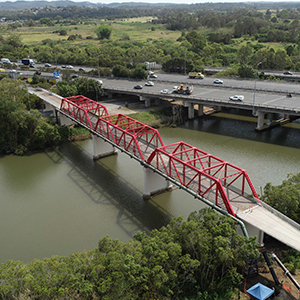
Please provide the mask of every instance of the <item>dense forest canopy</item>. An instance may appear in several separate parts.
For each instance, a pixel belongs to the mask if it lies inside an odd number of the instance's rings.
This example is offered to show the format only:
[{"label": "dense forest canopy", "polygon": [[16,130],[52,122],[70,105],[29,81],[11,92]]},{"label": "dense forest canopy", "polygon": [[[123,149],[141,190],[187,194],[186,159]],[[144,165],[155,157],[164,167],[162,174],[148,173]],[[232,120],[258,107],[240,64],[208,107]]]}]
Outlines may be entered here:
[{"label": "dense forest canopy", "polygon": [[89,252],[75,253],[68,257],[61,257],[55,256],[25,264],[19,261],[15,262],[10,260],[0,266],[0,299],[107,299],[191,299],[223,300],[230,299],[242,281],[242,276],[236,268],[243,266],[247,261],[257,257],[258,252],[253,238],[249,239],[236,235],[236,224],[230,217],[220,215],[210,209],[206,209],[199,212],[193,212],[185,222],[182,217],[174,218],[169,225],[158,230],[153,230],[149,236],[141,232],[137,233],[127,244],[105,237],[100,240],[97,248]]}]

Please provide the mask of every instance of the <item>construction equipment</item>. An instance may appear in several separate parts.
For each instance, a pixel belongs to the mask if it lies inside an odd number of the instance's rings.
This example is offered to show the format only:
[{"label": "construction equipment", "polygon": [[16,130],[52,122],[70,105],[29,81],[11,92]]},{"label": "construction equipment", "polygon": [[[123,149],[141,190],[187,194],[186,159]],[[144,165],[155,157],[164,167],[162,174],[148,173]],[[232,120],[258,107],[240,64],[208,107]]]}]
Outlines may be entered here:
[{"label": "construction equipment", "polygon": [[174,93],[183,94],[190,95],[193,91],[193,86],[186,86],[182,84],[181,85],[177,87],[178,88],[173,91]]}]

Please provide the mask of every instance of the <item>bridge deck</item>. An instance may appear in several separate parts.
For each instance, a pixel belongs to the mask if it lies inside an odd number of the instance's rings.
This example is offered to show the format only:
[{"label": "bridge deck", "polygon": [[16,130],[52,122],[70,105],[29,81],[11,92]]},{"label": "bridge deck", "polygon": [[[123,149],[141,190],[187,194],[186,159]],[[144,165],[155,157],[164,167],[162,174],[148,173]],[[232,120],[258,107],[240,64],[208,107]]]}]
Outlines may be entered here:
[{"label": "bridge deck", "polygon": [[300,230],[285,221],[263,207],[261,206],[254,206],[253,211],[249,210],[243,212],[239,211],[236,216],[243,221],[247,222],[258,228],[264,232],[280,241],[289,246],[299,251],[300,251]]}]

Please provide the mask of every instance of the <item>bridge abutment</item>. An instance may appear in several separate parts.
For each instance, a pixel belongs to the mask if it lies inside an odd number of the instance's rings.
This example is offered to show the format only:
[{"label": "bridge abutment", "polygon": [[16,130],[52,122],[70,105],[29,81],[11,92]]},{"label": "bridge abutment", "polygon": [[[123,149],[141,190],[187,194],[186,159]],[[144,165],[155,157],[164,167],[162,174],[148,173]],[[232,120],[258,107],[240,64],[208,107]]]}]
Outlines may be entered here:
[{"label": "bridge abutment", "polygon": [[150,97],[140,96],[139,97],[140,101],[145,101],[145,107],[150,107],[151,105],[151,98]]},{"label": "bridge abutment", "polygon": [[144,191],[143,198],[147,199],[151,197],[151,196],[155,194],[166,190],[170,190],[172,187],[172,185],[169,180],[166,180],[165,178],[148,168],[144,167]]},{"label": "bridge abutment", "polygon": [[93,134],[92,136],[93,142],[93,149],[94,153],[93,158],[95,160],[99,159],[99,158],[111,155],[117,154],[117,152],[116,148],[109,143],[104,141],[103,139]]}]

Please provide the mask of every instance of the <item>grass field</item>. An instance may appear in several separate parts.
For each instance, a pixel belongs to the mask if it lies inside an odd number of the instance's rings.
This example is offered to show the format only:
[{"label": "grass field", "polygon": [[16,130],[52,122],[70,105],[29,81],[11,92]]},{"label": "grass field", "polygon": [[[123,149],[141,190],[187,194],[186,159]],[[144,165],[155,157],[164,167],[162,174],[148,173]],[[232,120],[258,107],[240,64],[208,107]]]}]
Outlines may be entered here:
[{"label": "grass field", "polygon": [[[19,27],[15,30],[7,31],[2,31],[3,38],[13,33],[20,34],[23,43],[30,45],[41,44],[44,39],[51,39],[54,41],[61,41],[70,44],[76,44],[81,43],[93,45],[99,45],[100,42],[97,38],[95,31],[96,28],[102,24],[98,20],[98,23],[77,25],[70,25],[66,26],[57,24],[55,26],[47,27],[46,26],[40,27]],[[149,22],[152,18],[137,18],[133,19],[123,19],[107,23],[107,24],[113,28],[110,41],[116,41],[123,40],[145,42],[149,42],[153,40],[164,40],[168,39],[174,41],[181,35],[181,31],[172,31],[165,29],[163,25],[154,25]],[[82,40],[68,41],[67,40],[70,35],[82,35]],[[66,37],[54,32],[66,29],[67,33]],[[94,39],[86,39],[87,36],[92,36]]]}]

